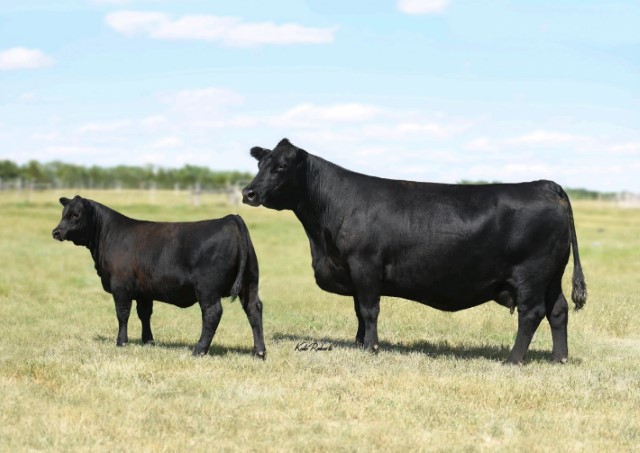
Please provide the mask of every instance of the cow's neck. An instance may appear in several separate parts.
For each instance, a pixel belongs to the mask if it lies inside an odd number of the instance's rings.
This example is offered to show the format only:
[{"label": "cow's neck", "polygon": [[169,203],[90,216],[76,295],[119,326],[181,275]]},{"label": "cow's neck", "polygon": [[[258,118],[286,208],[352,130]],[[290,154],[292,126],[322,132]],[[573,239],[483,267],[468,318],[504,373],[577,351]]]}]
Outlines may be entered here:
[{"label": "cow's neck", "polygon": [[348,213],[344,211],[342,199],[350,193],[348,171],[334,164],[307,153],[306,160],[306,181],[300,195],[301,199],[294,212],[304,227],[311,241],[324,241],[327,236],[336,237],[341,225]]},{"label": "cow's neck", "polygon": [[103,276],[108,266],[108,239],[111,229],[111,225],[125,216],[105,206],[95,202],[91,202],[94,212],[94,223],[95,227],[93,233],[89,242],[86,246],[89,250],[94,261],[95,268],[99,276]]}]

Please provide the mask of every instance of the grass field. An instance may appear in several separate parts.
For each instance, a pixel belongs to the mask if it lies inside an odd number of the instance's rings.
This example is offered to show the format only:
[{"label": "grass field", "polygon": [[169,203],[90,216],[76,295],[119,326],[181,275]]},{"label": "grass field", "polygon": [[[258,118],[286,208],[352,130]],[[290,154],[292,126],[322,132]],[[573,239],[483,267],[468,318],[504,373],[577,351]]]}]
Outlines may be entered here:
[{"label": "grass field", "polygon": [[[50,238],[62,210],[56,199],[75,193],[51,191],[30,196],[0,192],[1,269],[0,278],[0,451],[427,451],[639,451],[640,442],[640,210],[622,210],[608,204],[574,202],[580,251],[590,295],[584,311],[569,314],[569,361],[566,365],[549,364],[551,344],[548,324],[543,320],[524,367],[502,366],[515,337],[517,318],[494,302],[453,315],[399,299],[383,299],[380,318],[381,352],[375,356],[353,347],[356,325],[352,300],[322,292],[314,283],[308,241],[293,214],[243,206],[231,207],[219,199],[205,197],[200,207],[189,206],[187,194],[157,193],[154,204],[146,192],[82,192],[83,196],[95,199],[136,218],[184,221],[217,217],[236,211],[248,224],[260,263],[265,336],[269,358],[264,362],[251,358],[252,333],[239,303],[223,301],[224,313],[209,356],[194,359],[190,352],[200,333],[199,308],[182,309],[156,302],[152,321],[156,346],[140,345],[140,325],[133,309],[130,324],[130,345],[116,349],[117,322],[111,296],[103,292],[88,251]],[[296,351],[297,343],[314,340],[332,348],[325,351]]]}]

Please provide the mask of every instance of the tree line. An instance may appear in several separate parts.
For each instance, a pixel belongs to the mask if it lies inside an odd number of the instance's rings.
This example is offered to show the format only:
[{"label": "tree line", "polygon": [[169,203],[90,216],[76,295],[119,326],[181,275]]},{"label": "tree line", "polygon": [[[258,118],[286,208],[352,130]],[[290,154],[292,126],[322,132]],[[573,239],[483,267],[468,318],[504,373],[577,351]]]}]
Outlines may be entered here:
[{"label": "tree line", "polygon": [[[255,175],[249,172],[231,171],[215,171],[203,166],[185,165],[181,168],[164,168],[151,165],[141,166],[131,166],[121,165],[112,167],[86,166],[71,164],[58,161],[43,163],[33,160],[21,165],[9,160],[0,160],[0,187],[20,180],[23,185],[32,184],[38,187],[67,187],[90,188],[131,188],[135,189],[152,186],[159,189],[172,189],[179,187],[184,189],[198,185],[204,189],[220,189],[238,181],[249,182]],[[617,194],[609,192],[605,193],[581,188],[564,188],[571,199],[615,199]],[[459,184],[485,184],[489,181],[479,181],[461,180]]]},{"label": "tree line", "polygon": [[21,165],[9,160],[0,160],[0,181],[4,186],[8,183],[25,185],[32,184],[37,187],[56,187],[111,188],[139,188],[152,186],[159,189],[173,189],[177,187],[185,188],[198,185],[204,189],[208,188],[213,189],[222,188],[237,181],[248,181],[253,178],[253,174],[248,172],[232,171],[215,171],[206,167],[190,165],[185,165],[181,168],[166,168],[149,165],[143,166],[134,166],[120,165],[112,167],[86,166],[66,163],[58,161],[43,163],[33,160]]}]

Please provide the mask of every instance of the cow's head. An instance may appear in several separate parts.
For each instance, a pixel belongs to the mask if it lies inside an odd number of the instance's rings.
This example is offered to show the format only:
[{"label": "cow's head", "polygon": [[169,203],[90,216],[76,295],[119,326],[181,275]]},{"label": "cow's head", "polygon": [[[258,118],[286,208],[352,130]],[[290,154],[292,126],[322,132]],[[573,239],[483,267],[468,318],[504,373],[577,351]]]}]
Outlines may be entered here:
[{"label": "cow's head", "polygon": [[60,198],[59,200],[63,207],[62,216],[61,220],[58,225],[52,232],[53,238],[60,241],[68,240],[72,241],[75,245],[88,245],[92,238],[94,233],[94,212],[90,201],[79,196],[75,196],[72,200],[65,197]]},{"label": "cow's head", "polygon": [[259,171],[251,183],[242,190],[243,202],[252,206],[262,205],[268,208],[279,210],[288,209],[294,209],[298,203],[301,192],[304,188],[305,174],[305,164],[306,152],[292,144],[285,138],[279,142],[272,151],[261,147],[253,147],[249,153],[258,161]]}]

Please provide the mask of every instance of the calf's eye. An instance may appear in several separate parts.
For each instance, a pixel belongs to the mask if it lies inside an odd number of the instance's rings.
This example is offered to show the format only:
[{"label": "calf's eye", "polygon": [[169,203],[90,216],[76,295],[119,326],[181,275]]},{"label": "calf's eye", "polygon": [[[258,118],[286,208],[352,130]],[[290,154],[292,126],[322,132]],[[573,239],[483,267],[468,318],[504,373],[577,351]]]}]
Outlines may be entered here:
[{"label": "calf's eye", "polygon": [[277,170],[280,171],[285,171],[287,169],[287,165],[286,163],[282,163],[278,166]]}]

